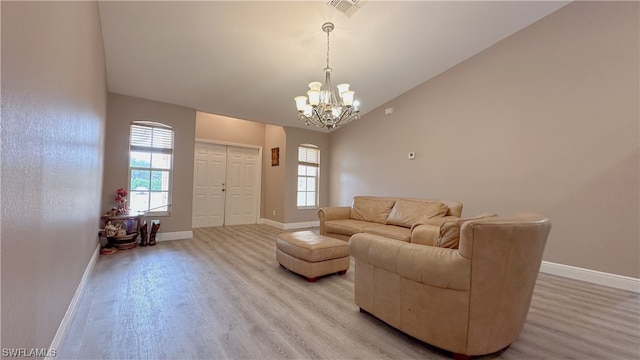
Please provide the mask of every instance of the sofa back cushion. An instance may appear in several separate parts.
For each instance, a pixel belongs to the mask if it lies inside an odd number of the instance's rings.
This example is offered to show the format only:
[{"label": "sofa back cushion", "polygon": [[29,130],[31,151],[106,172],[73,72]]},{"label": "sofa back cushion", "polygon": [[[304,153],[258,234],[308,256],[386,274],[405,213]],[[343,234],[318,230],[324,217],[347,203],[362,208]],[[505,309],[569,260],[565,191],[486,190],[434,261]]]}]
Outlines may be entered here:
[{"label": "sofa back cushion", "polygon": [[495,218],[499,216],[494,213],[484,213],[474,217],[447,221],[440,226],[440,236],[436,246],[440,247],[457,249],[459,244],[460,233],[460,229],[463,224],[468,221],[481,219],[488,218]]},{"label": "sofa back cushion", "polygon": [[462,215],[462,212],[463,204],[459,202],[455,201],[443,201],[448,207],[449,209],[447,214],[445,215],[459,217],[459,219]]},{"label": "sofa back cushion", "polygon": [[353,202],[351,213],[351,218],[353,219],[378,223],[386,224],[390,212],[396,201],[390,198],[380,198],[360,196],[355,196]]},{"label": "sofa back cushion", "polygon": [[442,202],[432,201],[424,201],[405,199],[398,199],[392,209],[388,218],[388,223],[394,225],[411,228],[414,224],[422,219],[426,219],[445,216],[449,210],[448,206]]}]

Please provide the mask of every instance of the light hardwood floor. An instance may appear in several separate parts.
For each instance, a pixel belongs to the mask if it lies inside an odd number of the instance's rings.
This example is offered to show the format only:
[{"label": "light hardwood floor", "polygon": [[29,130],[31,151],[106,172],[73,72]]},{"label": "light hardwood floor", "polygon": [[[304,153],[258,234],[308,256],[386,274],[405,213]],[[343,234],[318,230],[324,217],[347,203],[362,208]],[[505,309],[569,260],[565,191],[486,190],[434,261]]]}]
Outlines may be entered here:
[{"label": "light hardwood floor", "polygon": [[[353,302],[354,263],[345,276],[333,275],[311,283],[279,266],[275,259],[275,237],[283,231],[264,225],[243,225],[225,227],[194,229],[194,239],[162,242],[153,247],[137,248],[99,257],[70,328],[58,351],[58,359],[394,359],[447,359],[449,354],[403,334],[368,314],[360,313]],[[518,340],[503,352],[482,357],[488,359],[640,359],[640,295],[632,293],[540,273],[526,325]]]}]

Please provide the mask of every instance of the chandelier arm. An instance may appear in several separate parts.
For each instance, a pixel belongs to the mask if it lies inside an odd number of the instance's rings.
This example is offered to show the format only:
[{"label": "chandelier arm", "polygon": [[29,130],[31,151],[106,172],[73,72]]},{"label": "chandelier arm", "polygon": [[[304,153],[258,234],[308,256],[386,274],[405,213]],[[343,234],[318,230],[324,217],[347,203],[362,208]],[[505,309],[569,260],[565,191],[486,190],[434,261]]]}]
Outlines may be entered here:
[{"label": "chandelier arm", "polygon": [[312,110],[311,122],[317,127],[324,127],[325,125],[323,119],[322,113],[320,110],[320,105]]},{"label": "chandelier arm", "polygon": [[354,120],[360,119],[359,118],[359,113],[357,112],[354,113],[352,107],[344,109],[344,110],[339,119],[338,122],[339,125],[344,125]]},{"label": "chandelier arm", "polygon": [[[340,125],[344,120],[344,125],[350,121],[348,119],[351,114],[348,108],[345,108],[341,113],[338,120],[337,119],[336,125]],[[345,121],[345,118],[346,119],[348,120]]]}]

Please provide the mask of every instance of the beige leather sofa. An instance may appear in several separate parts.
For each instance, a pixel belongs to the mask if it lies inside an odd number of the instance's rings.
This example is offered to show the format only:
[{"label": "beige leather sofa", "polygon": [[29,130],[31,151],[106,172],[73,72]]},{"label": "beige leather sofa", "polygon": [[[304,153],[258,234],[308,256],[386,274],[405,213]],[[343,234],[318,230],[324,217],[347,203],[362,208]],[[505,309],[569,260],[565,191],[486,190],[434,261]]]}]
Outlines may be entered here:
[{"label": "beige leather sofa", "polygon": [[366,233],[354,234],[349,243],[350,254],[355,258],[355,302],[360,308],[398,329],[429,344],[452,352],[457,358],[494,353],[506,347],[516,340],[525,323],[546,242],[551,226],[549,220],[539,215],[523,214],[510,219],[492,218],[467,221],[461,224],[458,250],[390,240],[384,237]]},{"label": "beige leather sofa", "polygon": [[359,233],[367,233],[386,237],[405,242],[411,242],[439,246],[437,241],[441,238],[440,229],[441,225],[450,220],[456,220],[460,218],[463,206],[461,202],[423,199],[365,196],[355,196],[351,206],[321,208],[318,213],[320,224],[320,234],[347,241],[353,235]]}]

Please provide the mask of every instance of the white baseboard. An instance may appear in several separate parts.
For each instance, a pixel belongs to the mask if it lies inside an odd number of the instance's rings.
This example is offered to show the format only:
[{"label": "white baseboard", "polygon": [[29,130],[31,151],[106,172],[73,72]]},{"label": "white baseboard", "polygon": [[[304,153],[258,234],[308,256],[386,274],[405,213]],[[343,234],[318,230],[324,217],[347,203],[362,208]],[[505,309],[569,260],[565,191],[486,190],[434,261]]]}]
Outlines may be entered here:
[{"label": "white baseboard", "polygon": [[284,224],[269,219],[261,218],[260,218],[258,222],[259,224],[263,224],[283,230],[284,228]]},{"label": "white baseboard", "polygon": [[541,268],[541,272],[587,282],[619,289],[633,292],[640,293],[640,279],[631,277],[608,273],[566,265],[554,263],[546,261],[542,261]]},{"label": "white baseboard", "polygon": [[298,222],[296,223],[282,223],[274,221],[269,219],[261,218],[259,222],[260,224],[264,224],[283,230],[301,229],[306,228],[319,227],[319,221]]},{"label": "white baseboard", "polygon": [[[67,331],[78,309],[80,299],[84,292],[85,287],[94,268],[100,252],[100,244],[99,241],[86,268],[74,295],[66,312],[55,335],[49,348],[57,351],[57,350]],[[55,358],[47,355],[46,360],[54,360]]]},{"label": "white baseboard", "polygon": [[173,240],[192,239],[193,237],[193,231],[179,231],[177,232],[173,232],[157,233],[156,237],[156,241],[168,241]]}]

